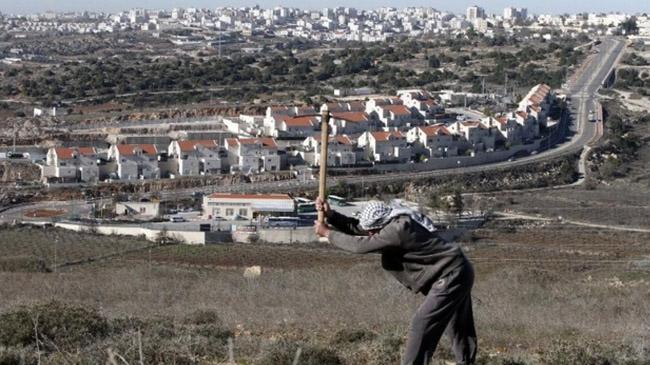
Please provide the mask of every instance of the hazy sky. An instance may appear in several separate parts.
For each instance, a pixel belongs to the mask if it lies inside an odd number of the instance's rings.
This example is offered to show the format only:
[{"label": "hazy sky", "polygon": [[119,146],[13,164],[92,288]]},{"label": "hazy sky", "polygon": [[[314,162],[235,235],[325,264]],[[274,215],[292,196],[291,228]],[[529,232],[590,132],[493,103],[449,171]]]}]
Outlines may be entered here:
[{"label": "hazy sky", "polygon": [[365,9],[386,6],[402,7],[411,6],[425,6],[457,12],[463,12],[467,6],[475,4],[482,6],[489,12],[501,14],[505,6],[527,7],[530,12],[540,14],[574,13],[579,12],[590,11],[608,12],[617,11],[629,13],[650,13],[650,0],[489,0],[428,0],[381,0],[377,1],[365,0],[351,1],[335,0],[197,0],[46,0],[0,0],[0,12],[25,14],[51,10],[58,11],[68,11],[85,10],[114,12],[134,7],[155,8],[189,7],[212,8],[220,6],[252,6],[257,4],[265,8],[273,7],[279,5],[306,8],[316,8],[342,6],[352,6]]}]

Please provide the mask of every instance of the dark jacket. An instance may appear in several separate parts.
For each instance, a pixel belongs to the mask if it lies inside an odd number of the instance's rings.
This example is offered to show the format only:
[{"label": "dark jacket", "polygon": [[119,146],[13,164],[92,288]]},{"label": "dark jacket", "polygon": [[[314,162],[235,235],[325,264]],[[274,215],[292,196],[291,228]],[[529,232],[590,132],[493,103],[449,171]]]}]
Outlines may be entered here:
[{"label": "dark jacket", "polygon": [[453,270],[463,265],[467,260],[459,246],[454,243],[448,243],[439,238],[435,232],[430,232],[408,216],[400,216],[395,218],[376,234],[369,237],[358,225],[357,219],[345,216],[336,212],[332,212],[332,216],[328,219],[328,223],[339,231],[331,230],[328,241],[340,248],[355,253],[365,253],[376,252],[381,253],[382,267],[389,272],[401,283],[414,292],[428,292],[432,283],[443,277]]}]

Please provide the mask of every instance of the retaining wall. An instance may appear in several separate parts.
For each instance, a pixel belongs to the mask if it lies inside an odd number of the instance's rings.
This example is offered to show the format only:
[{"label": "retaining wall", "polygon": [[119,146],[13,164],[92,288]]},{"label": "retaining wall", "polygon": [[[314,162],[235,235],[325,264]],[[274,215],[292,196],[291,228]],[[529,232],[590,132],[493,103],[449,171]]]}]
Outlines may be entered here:
[{"label": "retaining wall", "polygon": [[[82,224],[70,223],[55,223],[54,226],[65,229],[76,231],[78,232],[92,230],[100,234],[107,235],[143,236],[148,240],[155,241],[159,236],[161,230],[144,228],[132,226],[120,226],[104,225],[90,226]],[[206,236],[205,232],[183,231],[167,231],[167,236],[174,239],[181,241],[187,244],[198,245],[204,245],[206,242]]]},{"label": "retaining wall", "polygon": [[533,143],[525,145],[516,145],[507,150],[503,150],[491,152],[481,153],[474,156],[465,156],[438,158],[432,158],[428,161],[423,163],[395,164],[379,164],[374,166],[374,169],[380,171],[388,171],[392,172],[399,171],[427,171],[441,169],[464,167],[479,165],[498,162],[506,160],[523,151],[527,152],[538,151],[543,140],[537,140]]}]

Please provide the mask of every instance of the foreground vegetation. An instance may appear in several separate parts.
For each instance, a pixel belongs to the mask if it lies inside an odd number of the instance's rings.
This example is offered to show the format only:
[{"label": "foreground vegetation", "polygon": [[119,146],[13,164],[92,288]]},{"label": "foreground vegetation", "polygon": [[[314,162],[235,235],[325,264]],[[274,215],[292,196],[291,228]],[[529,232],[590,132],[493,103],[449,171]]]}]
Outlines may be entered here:
[{"label": "foreground vegetation", "polygon": [[[229,338],[237,364],[290,364],[301,348],[300,364],[397,364],[410,318],[423,298],[409,293],[381,270],[378,257],[350,255],[325,247],[273,247],[232,245],[217,247],[167,246],[141,252],[134,252],[83,265],[71,266],[50,273],[0,270],[0,364],[54,364],[89,364],[114,362],[176,364],[216,364],[229,360]],[[650,281],[648,235],[566,227],[494,222],[468,236],[464,245],[478,272],[474,295],[480,342],[480,364],[554,364],[578,365],[611,364],[638,365],[650,363],[650,354],[646,338],[650,315],[648,306]],[[49,247],[52,242],[26,229],[4,228],[0,233],[0,252],[6,254],[7,238],[20,239],[32,238],[34,247]],[[57,232],[61,244],[89,247],[102,238],[94,235]],[[262,276],[250,279],[242,275],[245,266],[262,265]],[[437,359],[452,359],[446,339],[442,344]]]}]

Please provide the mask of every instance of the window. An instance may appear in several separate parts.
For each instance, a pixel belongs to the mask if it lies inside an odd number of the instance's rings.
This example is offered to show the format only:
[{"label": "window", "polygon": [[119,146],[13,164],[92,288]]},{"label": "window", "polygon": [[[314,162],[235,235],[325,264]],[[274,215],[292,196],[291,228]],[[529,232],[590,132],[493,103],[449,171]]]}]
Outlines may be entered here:
[{"label": "window", "polygon": [[147,210],[146,207],[140,207],[139,212],[140,210],[140,214],[142,214],[146,213]]},{"label": "window", "polygon": [[233,216],[234,214],[234,212],[232,208],[227,208],[226,211],[226,216]]},{"label": "window", "polygon": [[245,216],[243,217],[247,216],[247,214],[248,210],[246,209],[239,209],[239,215],[241,216]]},{"label": "window", "polygon": [[214,208],[213,211],[213,215],[219,215],[221,213],[221,209],[219,208]]}]

